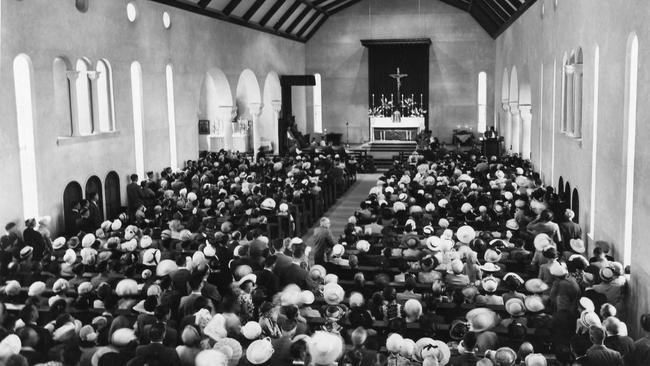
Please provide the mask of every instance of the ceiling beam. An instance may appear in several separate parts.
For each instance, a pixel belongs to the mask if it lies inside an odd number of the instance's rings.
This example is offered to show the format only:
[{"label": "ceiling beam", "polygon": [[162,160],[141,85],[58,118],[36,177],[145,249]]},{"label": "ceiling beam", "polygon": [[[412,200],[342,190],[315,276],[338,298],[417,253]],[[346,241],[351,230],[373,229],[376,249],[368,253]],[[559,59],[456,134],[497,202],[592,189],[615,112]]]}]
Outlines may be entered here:
[{"label": "ceiling beam", "polygon": [[506,18],[502,18],[499,13],[498,13],[491,7],[487,1],[481,0],[477,0],[473,2],[473,7],[471,8],[479,7],[483,11],[491,18],[494,23],[499,24],[499,25],[504,23],[508,19]]},{"label": "ceiling beam", "polygon": [[265,0],[256,0],[246,12],[243,16],[243,19],[248,21],[249,20],[250,20],[253,15],[258,11],[260,7],[264,4]]},{"label": "ceiling beam", "polygon": [[301,4],[301,2],[299,1],[295,1],[289,8],[288,10],[284,12],[284,13],[276,23],[273,28],[278,31],[282,26],[288,19],[297,9]]},{"label": "ceiling beam", "polygon": [[297,36],[300,37],[308,30],[313,23],[315,21],[316,21],[321,14],[317,12],[313,12],[312,14],[307,20],[304,24],[296,33]]},{"label": "ceiling beam", "polygon": [[197,5],[201,8],[205,9],[207,6],[212,0],[200,0]]},{"label": "ceiling beam", "polygon": [[308,13],[312,11],[312,9],[308,7],[305,7],[294,20],[286,29],[285,31],[288,33],[292,33],[292,32],[298,25],[304,19]]},{"label": "ceiling beam", "polygon": [[240,4],[242,0],[230,0],[230,2],[223,8],[222,12],[227,15],[230,15],[235,8]]},{"label": "ceiling beam", "polygon": [[497,31],[493,37],[495,39],[514,23],[524,12],[534,4],[537,0],[526,0],[524,4],[518,8],[517,12],[510,17],[507,22],[502,25]]},{"label": "ceiling beam", "polygon": [[347,8],[360,2],[362,0],[352,0],[342,5],[330,10],[329,14],[335,14]]},{"label": "ceiling beam", "polygon": [[308,0],[296,0],[298,1],[306,6],[311,9],[321,13],[325,13],[325,11],[323,9],[312,2]]},{"label": "ceiling beam", "polygon": [[285,0],[276,0],[276,1],[272,6],[266,13],[262,18],[259,23],[263,26],[267,24],[268,22],[285,2]]},{"label": "ceiling beam", "polygon": [[316,23],[305,37],[306,42],[307,41],[312,38],[312,37],[325,22],[329,17],[328,15],[323,15],[320,20],[316,21],[318,22]]},{"label": "ceiling beam", "polygon": [[197,3],[191,2],[187,0],[149,0],[154,2],[170,6],[187,11],[206,16],[234,24],[240,25],[245,27],[263,32],[304,43],[305,39],[300,38],[290,34],[261,26],[257,24],[249,22],[237,17],[227,15],[222,12],[215,9],[205,9],[198,7]]},{"label": "ceiling beam", "polygon": [[512,15],[512,14],[517,10],[513,9],[512,5],[505,0],[494,0],[494,5],[497,6],[502,9],[504,13],[508,14],[508,17]]},{"label": "ceiling beam", "polygon": [[329,13],[330,10],[340,5],[346,1],[347,0],[335,0],[328,4],[323,7],[324,10]]}]

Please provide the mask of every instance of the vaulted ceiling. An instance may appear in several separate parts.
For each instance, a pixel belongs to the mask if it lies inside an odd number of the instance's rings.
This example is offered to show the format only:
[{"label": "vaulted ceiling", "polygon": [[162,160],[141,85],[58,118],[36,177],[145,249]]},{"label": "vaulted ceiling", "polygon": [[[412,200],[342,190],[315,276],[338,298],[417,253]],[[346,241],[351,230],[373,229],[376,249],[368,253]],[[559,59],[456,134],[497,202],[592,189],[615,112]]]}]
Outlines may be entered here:
[{"label": "vaulted ceiling", "polygon": [[[149,0],[254,29],[301,42],[307,42],[329,17],[363,0]],[[537,0],[439,0],[467,12],[494,38],[500,34],[529,7]],[[437,0],[423,0],[427,1],[439,1]]]}]

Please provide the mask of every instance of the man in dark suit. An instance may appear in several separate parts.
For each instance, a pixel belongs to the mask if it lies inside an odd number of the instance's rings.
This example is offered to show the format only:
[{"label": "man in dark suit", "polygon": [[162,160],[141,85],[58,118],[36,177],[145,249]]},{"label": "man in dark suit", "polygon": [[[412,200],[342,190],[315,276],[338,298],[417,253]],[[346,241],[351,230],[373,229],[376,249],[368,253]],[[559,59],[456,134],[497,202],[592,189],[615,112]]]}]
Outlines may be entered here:
[{"label": "man in dark suit", "polygon": [[133,213],[142,205],[142,201],[143,195],[141,186],[138,183],[138,175],[133,173],[130,177],[131,181],[126,188],[127,192],[128,204],[129,212]]},{"label": "man in dark suit", "polygon": [[180,360],[174,348],[163,346],[163,340],[165,336],[166,328],[165,324],[161,322],[154,323],[149,330],[149,338],[151,342],[150,344],[136,347],[136,356],[145,363],[154,363],[161,366],[180,366]]},{"label": "man in dark suit", "polygon": [[623,366],[623,359],[620,353],[617,351],[610,349],[603,344],[606,337],[606,331],[602,326],[594,325],[589,328],[589,336],[593,345],[587,352],[585,358],[585,364],[591,366]]},{"label": "man in dark suit", "polygon": [[101,209],[99,206],[99,195],[97,192],[93,192],[88,195],[89,201],[89,205],[90,219],[92,223],[94,228],[99,228],[101,224],[102,220],[102,216]]}]

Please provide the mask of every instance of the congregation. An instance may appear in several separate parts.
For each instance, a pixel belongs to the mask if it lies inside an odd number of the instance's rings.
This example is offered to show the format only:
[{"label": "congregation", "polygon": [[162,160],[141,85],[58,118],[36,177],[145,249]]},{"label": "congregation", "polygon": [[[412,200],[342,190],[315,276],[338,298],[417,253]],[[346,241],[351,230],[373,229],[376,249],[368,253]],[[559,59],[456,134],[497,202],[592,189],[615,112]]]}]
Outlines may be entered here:
[{"label": "congregation", "polygon": [[[599,243],[588,256],[572,211],[565,208],[552,187],[544,187],[528,162],[515,156],[488,159],[470,152],[463,154],[437,153],[430,162],[421,157],[396,162],[379,178],[337,239],[332,236],[329,219],[322,216],[311,238],[302,241],[299,226],[308,212],[320,214],[355,180],[354,161],[343,153],[303,153],[298,150],[285,157],[259,156],[255,162],[233,152],[205,153],[196,161],[188,161],[180,172],[168,169],[139,183],[136,175],[127,189],[129,207],[118,219],[98,223],[86,222],[74,236],[52,238],[45,220],[29,219],[22,234],[10,222],[2,239],[1,274],[3,278],[0,358],[8,365],[46,364],[91,366],[106,365],[354,365],[645,365],[650,354],[650,339],[631,340],[621,316],[625,313],[626,269],[608,254],[608,243]],[[641,327],[650,332],[650,317],[642,316]]]}]

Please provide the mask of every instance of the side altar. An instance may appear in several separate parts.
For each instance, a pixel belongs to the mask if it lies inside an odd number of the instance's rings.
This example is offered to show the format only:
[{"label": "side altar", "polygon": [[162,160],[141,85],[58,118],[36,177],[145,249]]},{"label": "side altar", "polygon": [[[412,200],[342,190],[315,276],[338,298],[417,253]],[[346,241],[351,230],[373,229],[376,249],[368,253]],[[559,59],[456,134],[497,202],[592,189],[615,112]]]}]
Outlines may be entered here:
[{"label": "side altar", "polygon": [[370,135],[371,141],[415,141],[418,133],[422,132],[425,128],[425,121],[424,117],[402,117],[397,121],[390,117],[372,116],[370,118]]}]

